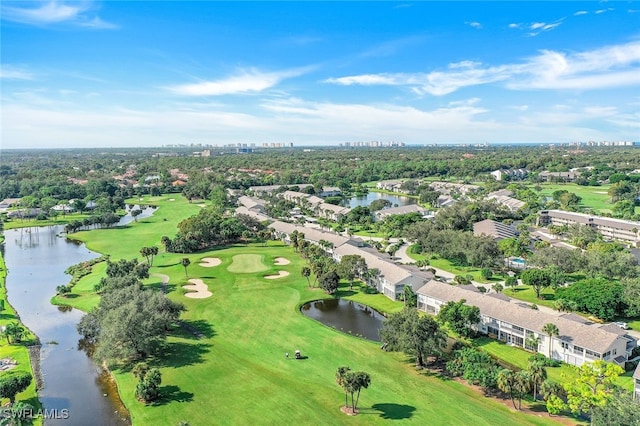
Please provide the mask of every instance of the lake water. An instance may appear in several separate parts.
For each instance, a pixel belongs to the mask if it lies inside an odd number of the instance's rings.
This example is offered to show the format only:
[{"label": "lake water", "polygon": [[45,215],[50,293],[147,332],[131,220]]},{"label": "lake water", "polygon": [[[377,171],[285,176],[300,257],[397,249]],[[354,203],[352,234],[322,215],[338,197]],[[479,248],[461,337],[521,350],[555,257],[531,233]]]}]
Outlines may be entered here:
[{"label": "lake water", "polygon": [[[5,239],[4,255],[8,273],[6,282],[9,302],[18,312],[23,323],[38,336],[42,344],[41,359],[41,370],[45,386],[39,393],[39,398],[46,410],[68,410],[70,418],[46,420],[45,425],[88,425],[105,426],[130,424],[129,416],[119,397],[114,383],[79,345],[81,337],[75,328],[84,313],[78,310],[54,306],[50,302],[57,286],[68,283],[71,277],[63,272],[67,267],[100,256],[81,245],[67,240],[61,235],[64,226],[26,228],[4,231]],[[137,220],[150,216],[155,210],[147,207]],[[117,225],[123,226],[132,221],[131,215],[126,215]]]},{"label": "lake water", "polygon": [[359,206],[369,206],[372,201],[379,199],[385,199],[391,202],[393,207],[398,206],[403,206],[417,203],[417,199],[401,196],[396,195],[386,194],[375,192],[369,192],[367,195],[354,197],[348,200],[348,207],[353,208]]},{"label": "lake water", "polygon": [[339,331],[350,334],[363,337],[370,340],[376,341],[380,341],[379,331],[381,330],[385,317],[380,313],[365,305],[344,299],[325,299],[306,303],[301,307],[301,311],[304,315],[314,319]]}]

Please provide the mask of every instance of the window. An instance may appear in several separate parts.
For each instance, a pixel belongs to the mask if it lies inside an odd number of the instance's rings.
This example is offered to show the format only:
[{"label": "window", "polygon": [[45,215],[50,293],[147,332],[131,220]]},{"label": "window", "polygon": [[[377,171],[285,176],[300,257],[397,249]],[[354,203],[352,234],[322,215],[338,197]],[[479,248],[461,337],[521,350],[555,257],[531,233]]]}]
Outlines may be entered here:
[{"label": "window", "polygon": [[563,341],[562,343],[561,341],[561,345],[563,349],[567,349],[569,348],[569,344],[568,343]]},{"label": "window", "polygon": [[515,330],[519,331],[523,331],[525,330],[521,327],[514,325],[511,327]]},{"label": "window", "polygon": [[579,354],[583,354],[584,350],[582,347],[576,346],[574,344],[573,351],[574,353]]},{"label": "window", "polygon": [[586,353],[587,357],[594,358],[600,358],[602,354],[588,350],[586,350]]}]

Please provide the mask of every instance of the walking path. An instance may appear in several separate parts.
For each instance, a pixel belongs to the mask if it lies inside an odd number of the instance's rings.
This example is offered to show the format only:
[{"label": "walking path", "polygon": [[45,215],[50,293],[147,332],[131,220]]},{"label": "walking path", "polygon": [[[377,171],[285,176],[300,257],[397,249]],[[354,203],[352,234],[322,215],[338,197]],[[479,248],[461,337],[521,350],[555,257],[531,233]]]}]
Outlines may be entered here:
[{"label": "walking path", "polygon": [[164,274],[154,273],[156,274],[152,274],[152,276],[161,278],[162,284],[162,290],[163,294],[166,294],[167,292],[167,285],[169,282],[170,277]]}]

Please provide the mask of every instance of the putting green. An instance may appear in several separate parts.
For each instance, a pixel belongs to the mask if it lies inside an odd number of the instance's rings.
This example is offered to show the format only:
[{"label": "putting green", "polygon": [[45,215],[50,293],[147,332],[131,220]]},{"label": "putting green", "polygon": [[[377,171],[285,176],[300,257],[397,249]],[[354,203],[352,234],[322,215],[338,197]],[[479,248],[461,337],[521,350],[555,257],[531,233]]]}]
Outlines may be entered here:
[{"label": "putting green", "polygon": [[254,254],[239,254],[232,257],[232,263],[227,268],[229,272],[240,273],[252,273],[265,271],[271,268],[264,264],[262,255]]}]

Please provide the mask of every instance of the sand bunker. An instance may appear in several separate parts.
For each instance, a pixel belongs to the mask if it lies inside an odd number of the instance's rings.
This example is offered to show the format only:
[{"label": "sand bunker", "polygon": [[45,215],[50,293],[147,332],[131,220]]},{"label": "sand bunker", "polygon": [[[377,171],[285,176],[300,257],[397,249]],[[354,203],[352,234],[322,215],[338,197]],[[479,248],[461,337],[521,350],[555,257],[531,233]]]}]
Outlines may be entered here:
[{"label": "sand bunker", "polygon": [[212,293],[208,289],[207,285],[200,279],[190,279],[189,282],[193,284],[181,286],[190,292],[185,293],[185,297],[190,298],[199,299],[203,299],[212,296]]},{"label": "sand bunker", "polygon": [[175,199],[174,198],[170,198],[170,199],[167,200],[169,201],[175,201]]},{"label": "sand bunker", "polygon": [[213,267],[217,266],[221,264],[221,260],[219,258],[205,257],[206,258],[202,258],[199,264],[202,267]]},{"label": "sand bunker", "polygon": [[282,257],[279,257],[275,259],[274,264],[278,266],[290,265],[290,261],[287,259]]},{"label": "sand bunker", "polygon": [[279,271],[277,275],[270,275],[264,276],[265,279],[269,279],[271,280],[285,277],[291,274],[287,271]]}]

